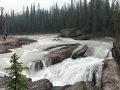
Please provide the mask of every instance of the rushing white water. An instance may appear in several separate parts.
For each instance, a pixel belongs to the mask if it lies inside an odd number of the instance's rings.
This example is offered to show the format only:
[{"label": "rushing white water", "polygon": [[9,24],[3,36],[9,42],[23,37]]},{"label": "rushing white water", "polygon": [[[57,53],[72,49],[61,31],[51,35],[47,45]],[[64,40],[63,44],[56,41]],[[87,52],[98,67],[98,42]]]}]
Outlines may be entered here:
[{"label": "rushing white water", "polygon": [[[45,78],[50,80],[53,84],[55,86],[60,86],[68,84],[74,84],[75,82],[82,81],[91,81],[93,76],[93,73],[94,71],[97,78],[96,82],[97,81],[99,81],[101,76],[102,68],[102,62],[103,60],[107,55],[109,51],[109,58],[112,58],[111,52],[110,51],[112,47],[112,41],[107,41],[89,40],[84,41],[80,40],[76,40],[65,38],[60,38],[60,40],[59,41],[55,40],[53,42],[53,39],[55,39],[56,35],[41,35],[39,36],[29,36],[29,38],[38,40],[38,42],[33,43],[29,45],[23,45],[22,48],[12,49],[12,52],[10,53],[4,54],[0,54],[0,76],[3,76],[5,73],[4,68],[9,67],[10,65],[9,60],[10,62],[10,58],[13,53],[18,53],[16,54],[20,57],[19,61],[24,63],[25,66],[29,66],[30,68],[30,70],[26,72],[22,72],[25,74],[29,77],[34,81]],[[67,59],[60,63],[46,67],[46,64],[44,63],[44,67],[42,70],[36,71],[34,69],[35,65],[34,67],[33,61],[36,61],[41,59],[44,62],[45,58],[44,55],[48,54],[49,52],[42,50],[44,49],[51,46],[55,45],[64,44],[72,44],[74,43],[78,43],[82,44],[77,48],[80,48],[85,45],[89,45],[88,46],[90,49],[92,47],[94,50],[93,56],[81,58],[78,58],[74,60],[70,58]]]}]

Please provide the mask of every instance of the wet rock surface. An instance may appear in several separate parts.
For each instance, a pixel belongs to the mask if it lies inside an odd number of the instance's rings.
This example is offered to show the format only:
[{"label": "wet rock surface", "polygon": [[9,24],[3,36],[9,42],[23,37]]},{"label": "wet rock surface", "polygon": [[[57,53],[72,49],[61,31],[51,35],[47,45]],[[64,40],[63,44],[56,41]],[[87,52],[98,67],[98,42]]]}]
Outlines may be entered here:
[{"label": "wet rock surface", "polygon": [[51,82],[49,80],[45,79],[41,79],[41,80],[36,81],[32,83],[31,88],[31,90],[52,90],[53,86]]},{"label": "wet rock surface", "polygon": [[71,56],[73,51],[77,48],[78,44],[74,44],[76,45],[70,45],[57,50],[55,50],[51,52],[50,53],[48,56],[49,57],[52,59],[52,63],[55,64],[61,62],[66,59],[70,57]]},{"label": "wet rock surface", "polygon": [[59,47],[63,47],[70,46],[81,45],[78,43],[74,43],[76,44],[65,44],[55,45],[47,48],[42,51],[46,51]]},{"label": "wet rock surface", "polygon": [[85,46],[78,50],[74,53],[73,52],[72,59],[75,59],[81,56],[83,56],[83,54],[87,51],[88,47],[86,44]]}]

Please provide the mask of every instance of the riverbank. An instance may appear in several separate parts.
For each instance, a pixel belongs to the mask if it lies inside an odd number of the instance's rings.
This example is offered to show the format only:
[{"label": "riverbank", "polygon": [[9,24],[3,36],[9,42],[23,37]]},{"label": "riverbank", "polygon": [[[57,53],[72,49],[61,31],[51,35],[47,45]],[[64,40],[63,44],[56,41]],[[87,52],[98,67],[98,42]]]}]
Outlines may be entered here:
[{"label": "riverbank", "polygon": [[11,52],[10,48],[11,49],[22,47],[22,45],[26,45],[34,42],[37,42],[37,40],[34,40],[26,38],[22,38],[10,37],[6,38],[5,42],[4,40],[1,36],[0,38],[0,54],[7,53]]}]

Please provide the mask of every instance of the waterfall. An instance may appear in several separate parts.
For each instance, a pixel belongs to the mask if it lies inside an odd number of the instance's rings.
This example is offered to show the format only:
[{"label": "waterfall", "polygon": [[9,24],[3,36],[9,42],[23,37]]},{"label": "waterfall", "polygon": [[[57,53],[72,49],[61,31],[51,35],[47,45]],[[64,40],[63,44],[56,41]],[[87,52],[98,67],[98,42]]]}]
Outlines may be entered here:
[{"label": "waterfall", "polygon": [[[12,52],[8,54],[0,54],[0,59],[1,57],[0,64],[0,74],[1,76],[5,74],[4,68],[9,67],[10,65],[9,60],[10,62],[10,58],[13,53],[17,53],[17,54],[20,58],[19,62],[20,61],[23,62],[24,65],[29,67],[29,71],[28,71],[24,73],[28,76],[34,81],[41,79],[48,79],[52,82],[54,86],[61,86],[69,84],[73,84],[80,81],[92,81],[92,80],[94,76],[97,83],[100,80],[102,72],[102,63],[103,59],[107,56],[108,52],[109,52],[108,58],[112,58],[112,55],[110,51],[113,46],[112,47],[112,42],[108,41],[87,40],[86,41],[69,39],[70,38],[60,38],[60,40],[59,41],[53,40],[56,35],[42,35],[40,36],[29,36],[29,38],[38,40],[38,42],[33,43],[29,45],[23,45],[22,48],[12,49]],[[73,44],[75,43],[79,43],[82,45],[77,48],[81,48],[81,46],[88,45],[89,48],[93,48],[94,50],[93,55],[88,57],[81,57],[74,60],[70,58],[68,58],[62,62],[57,64],[52,65],[52,61],[49,57],[43,57],[50,52],[44,51],[42,51],[48,47],[55,45],[66,44]]]},{"label": "waterfall", "polygon": [[28,64],[29,70],[26,72],[30,75],[32,75],[36,72],[42,69],[44,69],[51,65],[52,65],[52,60],[51,59],[46,57],[43,57],[39,60],[30,61]]}]

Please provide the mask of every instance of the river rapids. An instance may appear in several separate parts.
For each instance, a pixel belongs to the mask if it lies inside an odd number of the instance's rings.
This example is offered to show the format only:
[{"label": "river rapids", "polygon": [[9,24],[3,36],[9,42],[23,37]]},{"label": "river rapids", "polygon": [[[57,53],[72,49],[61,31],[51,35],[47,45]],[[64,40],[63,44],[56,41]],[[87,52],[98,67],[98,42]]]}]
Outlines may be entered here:
[{"label": "river rapids", "polygon": [[[102,72],[102,62],[109,52],[108,59],[112,58],[111,51],[109,50],[111,50],[113,46],[112,43],[114,42],[110,41],[92,40],[84,40],[86,41],[80,40],[75,40],[68,38],[59,38],[59,40],[54,40],[52,39],[57,39],[56,36],[58,35],[40,35],[38,36],[27,36],[28,38],[37,40],[39,42],[32,43],[29,45],[23,45],[22,48],[12,49],[12,52],[10,53],[4,54],[0,54],[0,76],[4,76],[5,74],[7,75],[4,70],[4,68],[8,67],[12,64],[10,64],[10,59],[13,54],[14,53],[15,53],[20,57],[19,61],[23,63],[24,65],[29,67],[31,69],[28,71],[24,71],[23,74],[24,74],[32,79],[32,81],[36,81],[40,79],[48,79],[52,82],[54,86],[61,86],[69,84],[73,84],[80,81],[91,81],[93,76],[93,73],[95,70],[96,74],[95,74],[97,78],[96,81],[97,82],[100,80]],[[42,51],[48,47],[55,45],[66,44],[73,44],[75,43],[79,43],[82,45],[79,45],[77,49],[79,49],[85,45],[86,45],[90,48],[93,48],[94,52],[93,51],[93,56],[85,57],[78,58],[74,60],[70,58],[68,58],[62,62],[54,65],[49,65],[51,66],[47,67],[46,66],[43,59],[44,68],[43,69],[36,72],[35,70],[34,72],[34,66],[32,62],[36,60],[42,59],[44,55],[46,55],[50,52],[46,51]],[[21,37],[27,37],[25,36],[18,36]],[[16,37],[18,37],[17,35]]]}]

